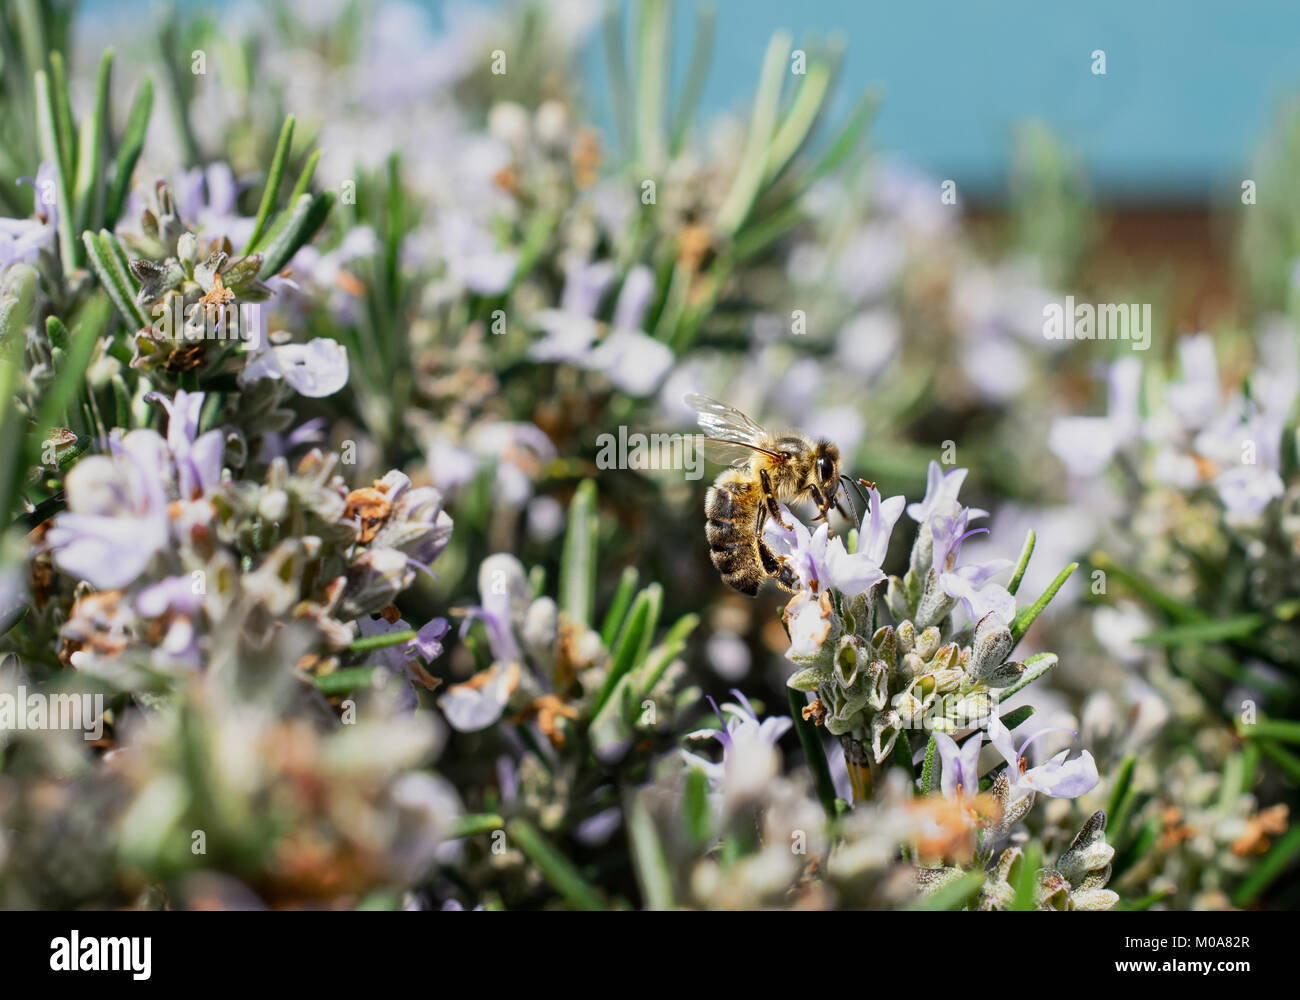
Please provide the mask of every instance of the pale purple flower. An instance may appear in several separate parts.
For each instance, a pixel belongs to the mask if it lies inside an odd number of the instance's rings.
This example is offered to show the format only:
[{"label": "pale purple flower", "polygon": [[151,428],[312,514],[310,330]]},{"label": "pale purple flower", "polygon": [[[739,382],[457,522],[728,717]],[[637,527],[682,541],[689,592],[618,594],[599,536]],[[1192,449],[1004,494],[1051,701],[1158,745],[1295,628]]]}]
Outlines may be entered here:
[{"label": "pale purple flower", "polygon": [[462,637],[474,620],[481,620],[487,631],[489,644],[495,661],[501,663],[519,663],[523,658],[516,636],[516,624],[522,622],[528,606],[531,592],[522,564],[510,553],[497,553],[486,558],[480,566],[478,577],[481,604],[465,609],[461,630]]},{"label": "pale purple flower", "polygon": [[533,319],[547,336],[532,345],[528,354],[535,361],[577,362],[585,358],[590,345],[598,336],[599,328],[595,315],[605,291],[614,276],[614,265],[609,261],[588,262],[576,261],[566,267],[565,284],[559,309],[542,310]]},{"label": "pale purple flower", "polygon": [[751,704],[739,690],[733,689],[731,693],[738,701],[724,703],[720,709],[711,697],[710,702],[723,726],[719,729],[702,729],[686,735],[690,739],[715,739],[723,746],[723,759],[715,762],[683,750],[682,755],[690,764],[703,770],[715,790],[725,788],[728,793],[740,798],[760,789],[777,774],[780,760],[774,747],[793,724],[792,718],[784,716],[772,716],[760,722]]},{"label": "pale purple flower", "polygon": [[865,380],[872,379],[883,371],[895,354],[902,339],[902,324],[896,312],[891,309],[877,307],[859,313],[846,323],[837,337],[835,359],[837,365],[846,370],[858,374]]},{"label": "pale purple flower", "polygon": [[[908,514],[915,522],[924,523],[934,512],[943,510],[957,502],[957,495],[968,473],[968,469],[956,468],[945,474],[938,462],[931,460],[928,467],[926,495],[921,502],[909,504],[906,509]],[[986,516],[987,512],[980,509],[970,508],[970,517]]]},{"label": "pale purple flower", "polygon": [[1254,520],[1263,512],[1270,502],[1283,494],[1285,489],[1283,481],[1276,471],[1263,466],[1238,465],[1220,474],[1214,482],[1225,511],[1225,517],[1231,523],[1246,523]]},{"label": "pale purple flower", "polygon": [[413,652],[426,662],[431,662],[443,653],[442,639],[450,632],[450,625],[445,618],[434,618],[418,630],[415,638],[406,647],[409,652]]},{"label": "pale purple flower", "polygon": [[451,686],[438,702],[450,725],[459,732],[476,732],[494,724],[501,716],[512,694],[518,685],[521,671],[518,662],[496,662],[470,682]]},{"label": "pale purple flower", "polygon": [[288,290],[295,294],[286,297],[292,302],[307,307],[327,296],[331,314],[344,325],[356,322],[360,299],[350,290],[356,282],[344,280],[346,266],[356,260],[373,256],[379,248],[378,238],[371,226],[359,225],[349,229],[337,246],[325,253],[310,243],[300,248],[294,256],[288,269],[291,277],[275,275],[265,281],[276,295],[275,302]]},{"label": "pale purple flower", "polygon": [[943,794],[949,798],[972,797],[979,792],[979,772],[978,763],[983,737],[981,731],[976,731],[959,747],[953,738],[945,733],[937,732],[933,734],[935,745],[941,759],[942,771],[940,786]]},{"label": "pale purple flower", "polygon": [[42,162],[35,178],[19,178],[19,183],[30,183],[35,190],[35,219],[0,219],[0,272],[14,262],[36,266],[41,250],[51,249],[54,245],[58,215],[57,201],[53,198],[54,173],[52,165]]},{"label": "pale purple flower", "polygon": [[878,567],[883,566],[888,550],[893,529],[905,506],[905,497],[901,494],[883,500],[875,486],[869,489],[869,508],[864,514],[854,555],[847,558],[855,559],[861,557]]},{"label": "pale purple flower", "polygon": [[858,596],[886,577],[882,568],[894,525],[901,514],[905,501],[901,495],[882,501],[878,491],[871,488],[868,510],[864,514],[856,552],[849,554],[840,537],[829,538],[829,525],[823,522],[814,533],[782,505],[781,516],[792,526],[788,529],[770,517],[764,524],[764,537],[775,555],[786,558],[802,588],[814,591],[829,587],[847,596]]},{"label": "pale purple flower", "polygon": [[1214,481],[1229,521],[1245,522],[1257,518],[1270,501],[1284,493],[1284,484],[1278,472],[1284,424],[1283,418],[1267,415],[1252,401],[1236,393],[1195,437],[1194,451],[1217,464],[1222,470]]},{"label": "pale purple flower", "polygon": [[221,477],[226,435],[219,429],[212,429],[199,436],[198,426],[205,397],[204,393],[179,390],[171,401],[157,392],[146,395],[146,400],[160,403],[168,414],[167,445],[175,465],[177,485],[181,499],[193,499],[219,484]]},{"label": "pale purple flower", "polygon": [[320,443],[325,440],[326,419],[321,416],[305,421],[286,435],[279,432],[270,432],[262,436],[261,446],[258,457],[261,462],[268,464],[277,457],[287,456],[298,447]]},{"label": "pale purple flower", "polygon": [[440,216],[437,227],[437,244],[449,278],[455,283],[481,295],[499,295],[508,288],[514,276],[519,255],[498,248],[495,240],[486,226],[466,213],[452,211]]},{"label": "pale purple flower", "polygon": [[21,263],[36,266],[41,250],[52,245],[52,232],[46,224],[34,219],[16,219],[0,218],[0,271],[15,263]]},{"label": "pale purple flower", "polygon": [[1123,358],[1111,366],[1108,373],[1109,393],[1109,408],[1106,417],[1068,417],[1055,420],[1049,432],[1048,446],[1061,460],[1072,475],[1082,478],[1094,477],[1103,471],[1117,452],[1137,439],[1140,430],[1138,406],[1142,367],[1137,358]]},{"label": "pale purple flower", "polygon": [[169,458],[165,441],[153,430],[137,429],[110,443],[112,456],[96,455],[81,459],[67,475],[68,510],[55,516],[46,538],[57,567],[65,573],[88,582],[99,590],[117,589],[133,582],[170,542],[170,524],[166,486]]},{"label": "pale purple flower", "polygon": [[644,396],[653,393],[673,364],[674,358],[669,348],[640,329],[641,321],[654,290],[653,273],[645,266],[634,267],[626,277],[620,290],[610,328],[602,340],[595,315],[605,291],[613,277],[613,265],[605,261],[595,263],[571,265],[567,272],[561,309],[545,310],[536,315],[536,323],[547,335],[529,349],[533,360],[567,362],[604,374],[619,388],[631,395]]},{"label": "pale purple flower", "polygon": [[194,583],[189,576],[176,575],[167,577],[143,589],[136,595],[134,603],[138,613],[148,618],[158,618],[167,615],[181,615],[191,617],[197,614],[202,605],[202,594],[195,591]]},{"label": "pale purple flower", "polygon": [[[389,646],[373,651],[370,655],[371,662],[404,679],[406,683],[396,706],[403,711],[413,711],[418,703],[415,691],[415,683],[423,681],[417,668],[417,657],[428,663],[442,654],[441,639],[450,629],[444,618],[434,618],[418,631],[415,638],[405,643]],[[391,623],[382,617],[374,618],[364,614],[357,622],[362,637],[379,636],[411,630],[411,625],[401,618]]]},{"label": "pale purple flower", "polygon": [[1196,430],[1206,425],[1218,411],[1222,400],[1222,394],[1212,338],[1203,333],[1180,339],[1178,346],[1182,379],[1168,384],[1165,389],[1168,406],[1186,429]]},{"label": "pale purple flower", "polygon": [[787,560],[787,565],[803,589],[818,592],[830,584],[830,571],[826,556],[828,537],[828,525],[824,523],[814,532],[810,532],[807,526],[800,520],[792,515],[784,505],[779,505],[780,518],[790,525],[788,529],[773,517],[766,518],[763,529],[763,537],[776,558]]},{"label": "pale purple flower", "polygon": [[1013,566],[1012,560],[997,558],[964,566],[957,565],[962,543],[972,535],[988,529],[967,529],[968,519],[975,513],[969,508],[962,508],[954,515],[935,513],[929,520],[933,541],[933,566],[938,572],[940,585],[948,596],[959,600],[965,607],[973,622],[992,612],[1009,625],[1015,614],[1015,599],[1004,587],[991,582],[992,577]]},{"label": "pale purple flower", "polygon": [[495,462],[496,478],[494,493],[500,505],[517,508],[524,506],[533,495],[533,476],[537,470],[554,459],[557,453],[554,444],[546,433],[534,424],[524,421],[493,421],[477,424],[470,433],[467,442],[477,458],[475,468],[484,460]]},{"label": "pale purple flower", "polygon": [[638,330],[613,327],[607,335],[588,355],[583,367],[604,373],[616,387],[632,396],[645,397],[653,393],[674,363],[674,355],[667,345]]},{"label": "pale purple flower", "polygon": [[348,382],[349,366],[347,353],[343,345],[332,339],[323,337],[314,339],[305,344],[294,343],[265,348],[252,354],[238,377],[241,385],[263,378],[283,378],[288,385],[301,395],[312,398],[326,397],[340,391]]},{"label": "pale purple flower", "polygon": [[1055,798],[1075,798],[1086,793],[1098,784],[1099,776],[1095,762],[1089,751],[1083,750],[1077,758],[1068,759],[1069,749],[1063,750],[1042,764],[1031,768],[1024,768],[1025,752],[1033,741],[1058,730],[1043,729],[1036,732],[1016,748],[1011,733],[997,716],[993,715],[989,720],[988,732],[990,740],[1007,762],[1006,774],[1010,784],[1009,802],[1014,802],[1035,791]]},{"label": "pale purple flower", "polygon": [[239,216],[237,209],[239,187],[233,172],[228,164],[220,162],[179,172],[173,178],[171,193],[179,215],[197,231],[208,237],[226,236],[237,246],[244,244],[251,235],[255,221],[252,217]]},{"label": "pale purple flower", "polygon": [[372,548],[393,548],[403,553],[419,568],[427,571],[448,544],[454,525],[451,517],[443,508],[442,495],[436,488],[428,486],[414,487],[409,477],[397,470],[390,470],[379,482],[391,507],[389,516],[371,541]]}]

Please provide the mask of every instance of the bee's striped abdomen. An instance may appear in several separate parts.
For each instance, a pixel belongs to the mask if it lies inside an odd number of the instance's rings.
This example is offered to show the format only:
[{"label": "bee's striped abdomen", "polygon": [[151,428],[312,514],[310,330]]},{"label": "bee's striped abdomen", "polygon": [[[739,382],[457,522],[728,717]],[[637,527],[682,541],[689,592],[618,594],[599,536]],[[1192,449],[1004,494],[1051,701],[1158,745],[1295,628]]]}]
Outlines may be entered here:
[{"label": "bee's striped abdomen", "polygon": [[758,499],[755,485],[741,476],[724,474],[706,495],[706,537],[709,543],[711,560],[726,584],[750,596],[755,596],[765,576],[758,559],[756,528]]}]

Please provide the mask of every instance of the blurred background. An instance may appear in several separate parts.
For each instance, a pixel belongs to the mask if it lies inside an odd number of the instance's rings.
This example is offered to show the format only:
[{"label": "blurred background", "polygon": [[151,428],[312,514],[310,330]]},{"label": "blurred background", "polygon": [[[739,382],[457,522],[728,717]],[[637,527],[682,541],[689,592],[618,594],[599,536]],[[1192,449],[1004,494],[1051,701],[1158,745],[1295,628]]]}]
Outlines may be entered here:
[{"label": "blurred background", "polygon": [[[334,341],[349,359],[345,388],[266,402],[207,369],[186,376],[247,439],[237,477],[259,484],[272,454],[354,450],[348,482],[362,485],[395,470],[438,491],[456,525],[435,566],[392,600],[407,623],[454,618],[436,676],[471,699],[504,667],[481,612],[488,560],[507,554],[528,597],[584,611],[529,651],[528,682],[483,725],[450,725],[438,764],[469,814],[526,819],[619,899],[638,900],[621,803],[627,787],[657,787],[656,822],[679,800],[655,784],[685,734],[711,722],[708,701],[740,687],[762,716],[789,711],[785,594],[768,587],[755,601],[725,589],[709,562],[701,507],[709,479],[596,464],[600,433],[694,430],[683,393],[708,392],[764,421],[834,438],[853,473],[920,502],[932,461],[969,469],[962,500],[992,512],[968,553],[1014,559],[1031,530],[1038,542],[1017,599],[1029,604],[1074,560],[1082,564],[1024,637],[1023,653],[1057,652],[1061,664],[1032,689],[1033,726],[1081,733],[1104,778],[1086,802],[1057,801],[1034,816],[1032,834],[1057,851],[1095,810],[1109,809],[1114,889],[1138,907],[1300,906],[1300,841],[1287,817],[1300,784],[1300,496],[1294,416],[1300,246],[1300,16],[1287,4],[1092,3],[1074,10],[1037,3],[628,2],[152,4],[19,2],[7,16],[0,177],[6,215],[35,227],[27,177],[40,166],[30,69],[54,68],[30,31],[42,9],[48,49],[67,53],[70,118],[110,94],[100,52],[114,45],[110,133],[125,127],[131,95],[155,94],[147,144],[114,179],[125,193],[117,235],[136,254],[153,184],[165,177],[203,240],[250,231],[273,156],[324,211],[297,244],[269,313],[284,339]],[[401,885],[425,904],[551,905],[533,856],[500,858],[472,837]],[[181,387],[165,367],[139,368],[119,318],[92,283],[45,259],[47,300],[112,347],[85,369],[92,400]],[[1053,341],[1044,336],[1044,307],[1065,300],[1151,305],[1150,350],[1119,341]],[[665,708],[651,724],[603,689],[631,605],[650,622],[631,671]],[[735,898],[701,892],[689,873],[710,865],[707,837],[672,860],[686,905],[785,905],[791,870],[765,889],[734,878]],[[77,601],[73,582],[49,571],[50,607],[15,631],[57,679],[70,673],[52,652]],[[312,674],[339,701],[331,673],[368,678],[384,669],[366,644],[329,647],[318,635]],[[884,568],[904,574],[916,526],[902,520]],[[1241,729],[1245,701],[1284,724],[1271,735]],[[787,737],[785,774],[806,777],[803,750]],[[178,817],[167,864],[190,865]],[[1248,431],[1262,458],[1241,469],[1240,436]],[[151,845],[138,868],[171,877]],[[277,880],[255,864],[246,884]],[[114,656],[154,656],[145,643]]]},{"label": "blurred background", "polygon": [[[1104,0],[1060,9],[1030,0],[985,0],[959,5],[930,0],[905,5],[833,0],[726,0],[711,4],[677,2],[672,12],[673,76],[681,83],[699,8],[716,9],[714,65],[700,93],[704,116],[746,108],[766,41],[777,28],[791,31],[796,39],[824,39],[845,48],[839,85],[827,108],[834,117],[847,113],[855,94],[869,88],[882,98],[872,129],[873,147],[937,178],[953,180],[976,231],[1007,206],[1016,134],[1031,122],[1049,130],[1076,161],[1094,195],[1101,222],[1099,276],[1108,280],[1153,271],[1165,278],[1179,323],[1198,330],[1236,308],[1229,251],[1233,223],[1220,216],[1239,200],[1241,182],[1280,112],[1300,89],[1300,14],[1288,0],[1251,0],[1203,5],[1192,18],[1177,0]],[[556,18],[587,38],[579,53],[592,120],[609,133],[613,127],[603,47],[594,26],[602,6],[592,0],[560,0]],[[157,0],[84,0],[88,27],[159,9]],[[470,10],[510,7],[497,0],[416,0],[436,31]],[[180,0],[178,10],[218,12],[203,0]],[[239,3],[220,5],[225,17],[237,22]],[[1105,53],[1104,75],[1093,72],[1097,50]],[[631,0],[614,0],[628,10]]]}]

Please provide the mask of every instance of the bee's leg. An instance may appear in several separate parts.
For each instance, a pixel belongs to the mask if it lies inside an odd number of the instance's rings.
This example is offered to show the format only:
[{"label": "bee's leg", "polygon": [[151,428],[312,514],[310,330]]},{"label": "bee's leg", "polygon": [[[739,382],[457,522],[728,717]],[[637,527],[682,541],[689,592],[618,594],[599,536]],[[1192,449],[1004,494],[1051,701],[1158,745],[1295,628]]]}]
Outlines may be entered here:
[{"label": "bee's leg", "polygon": [[776,581],[783,588],[791,592],[798,590],[798,582],[786,559],[775,554],[763,537],[763,528],[768,512],[765,506],[760,505],[756,521],[755,534],[760,563],[765,574]]},{"label": "bee's leg", "polygon": [[[824,496],[816,484],[810,484],[807,488],[811,493],[814,503],[817,505],[818,513],[811,521],[817,521],[826,520],[832,501],[830,497]],[[834,537],[834,531],[828,527],[828,537]]]},{"label": "bee's leg", "polygon": [[811,493],[818,510],[818,514],[813,520],[821,520],[825,519],[833,502],[831,497],[824,496],[816,484],[809,484],[808,489]]},{"label": "bee's leg", "polygon": [[757,541],[760,561],[766,574],[777,582],[779,586],[790,592],[798,591],[798,581],[785,559],[774,554],[764,539],[760,536]]},{"label": "bee's leg", "polygon": [[786,530],[792,530],[792,525],[786,523],[781,516],[768,471],[764,469],[759,471],[761,483],[764,493],[764,499],[768,513]]}]

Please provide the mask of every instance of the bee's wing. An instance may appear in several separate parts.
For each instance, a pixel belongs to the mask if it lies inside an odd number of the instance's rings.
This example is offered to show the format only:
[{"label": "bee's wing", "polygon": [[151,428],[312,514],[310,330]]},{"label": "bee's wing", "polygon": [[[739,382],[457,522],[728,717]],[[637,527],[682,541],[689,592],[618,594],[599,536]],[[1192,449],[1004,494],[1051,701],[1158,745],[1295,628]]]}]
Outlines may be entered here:
[{"label": "bee's wing", "polygon": [[697,436],[695,440],[699,452],[710,461],[726,465],[741,466],[749,463],[756,453],[763,454],[775,459],[779,457],[776,453],[740,442],[701,436]]},{"label": "bee's wing", "polygon": [[689,394],[685,396],[685,403],[696,411],[698,423],[706,432],[710,438],[745,445],[752,449],[765,450],[763,446],[771,436],[758,424],[739,410],[707,396],[699,394]]}]

